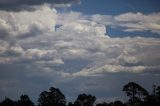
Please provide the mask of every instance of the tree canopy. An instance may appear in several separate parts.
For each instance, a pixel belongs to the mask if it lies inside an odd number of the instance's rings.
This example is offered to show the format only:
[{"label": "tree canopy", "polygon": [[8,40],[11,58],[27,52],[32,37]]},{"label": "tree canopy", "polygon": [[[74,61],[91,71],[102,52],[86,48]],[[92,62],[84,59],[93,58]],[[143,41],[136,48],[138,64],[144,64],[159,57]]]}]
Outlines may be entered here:
[{"label": "tree canopy", "polygon": [[64,95],[58,88],[50,87],[49,91],[42,91],[39,96],[38,100],[38,104],[36,105],[30,100],[29,96],[25,94],[21,95],[19,100],[15,101],[14,101],[9,98],[5,97],[5,99],[4,100],[0,102],[0,106],[160,106],[160,86],[153,85],[153,91],[150,95],[148,92],[148,91],[138,84],[134,82],[130,82],[123,86],[123,90],[128,97],[129,97],[128,101],[122,102],[118,100],[113,101],[108,103],[106,101],[101,103],[95,103],[96,101],[96,97],[90,94],[84,94],[86,93],[81,94],[80,93],[75,101],[76,102],[68,102],[68,105],[66,105],[67,102],[65,97]]},{"label": "tree canopy", "polygon": [[38,106],[65,106],[66,105],[66,101],[65,97],[62,93],[58,88],[50,87],[49,91],[43,91],[39,96],[38,102]]},{"label": "tree canopy", "polygon": [[96,97],[91,95],[84,94],[80,94],[79,96],[78,94],[78,97],[74,104],[76,106],[93,106],[94,103],[96,99]]},{"label": "tree canopy", "polygon": [[136,103],[139,103],[145,99],[148,95],[148,94],[147,90],[146,90],[138,84],[134,82],[129,82],[128,84],[124,85],[123,90],[127,95],[130,99],[129,98],[129,103],[133,104],[132,105]]},{"label": "tree canopy", "polygon": [[17,106],[34,106],[34,104],[30,99],[28,96],[29,95],[21,95],[20,98],[21,99],[17,101]]}]

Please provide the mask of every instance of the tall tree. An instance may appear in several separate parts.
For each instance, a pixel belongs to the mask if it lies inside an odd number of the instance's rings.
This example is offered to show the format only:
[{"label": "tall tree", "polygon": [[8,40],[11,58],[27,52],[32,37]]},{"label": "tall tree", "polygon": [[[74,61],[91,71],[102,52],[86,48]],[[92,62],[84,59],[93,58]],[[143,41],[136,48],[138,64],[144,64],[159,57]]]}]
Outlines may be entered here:
[{"label": "tall tree", "polygon": [[99,103],[95,105],[97,106],[109,106],[108,103],[104,102],[103,103]]},{"label": "tall tree", "polygon": [[155,90],[157,96],[158,96],[160,100],[160,86],[157,86],[156,88],[156,92]]},{"label": "tall tree", "polygon": [[49,92],[45,91],[42,92],[39,97],[38,102],[38,106],[66,106],[66,101],[65,97],[62,93],[58,88],[51,87],[49,90]]},{"label": "tall tree", "polygon": [[18,100],[17,105],[18,106],[34,106],[34,104],[30,99],[28,95],[21,95],[20,98],[20,100]]},{"label": "tall tree", "polygon": [[75,105],[71,103],[73,102],[69,102],[67,106],[73,106]]},{"label": "tall tree", "polygon": [[78,94],[78,97],[74,104],[76,106],[93,106],[94,103],[96,99],[96,97],[91,95],[84,94],[80,94],[79,96]]},{"label": "tall tree", "polygon": [[130,99],[129,100],[129,104],[130,102],[132,106],[137,103],[142,102],[140,101],[144,100],[144,97],[145,99],[148,95],[148,92],[142,87],[138,84],[134,82],[129,82],[128,84],[124,85],[123,90],[127,95]]},{"label": "tall tree", "polygon": [[4,100],[0,103],[0,106],[14,106],[15,104],[16,103],[12,100],[8,98],[4,98],[6,99]]},{"label": "tall tree", "polygon": [[160,86],[157,86],[156,91],[157,101],[160,106]]},{"label": "tall tree", "polygon": [[120,101],[114,101],[113,105],[114,103],[114,106],[124,106],[124,104]]}]

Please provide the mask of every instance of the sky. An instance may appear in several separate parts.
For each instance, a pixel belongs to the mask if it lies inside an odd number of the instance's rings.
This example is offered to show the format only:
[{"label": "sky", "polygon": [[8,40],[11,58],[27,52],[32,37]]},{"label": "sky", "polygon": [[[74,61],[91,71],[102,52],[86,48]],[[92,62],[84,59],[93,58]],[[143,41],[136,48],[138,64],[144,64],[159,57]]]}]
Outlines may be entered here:
[{"label": "sky", "polygon": [[66,97],[67,101],[73,101],[77,98],[78,94],[84,93],[91,94],[97,97],[97,102],[103,101],[126,100],[128,99],[122,90],[124,85],[131,81],[133,81],[143,86],[150,92],[152,92],[152,84],[160,85],[160,14],[160,0],[76,0],[7,0],[0,0],[0,100],[3,100],[6,96],[16,101],[21,94],[28,94],[31,99],[36,103],[41,91],[47,90],[52,86],[60,89]]}]

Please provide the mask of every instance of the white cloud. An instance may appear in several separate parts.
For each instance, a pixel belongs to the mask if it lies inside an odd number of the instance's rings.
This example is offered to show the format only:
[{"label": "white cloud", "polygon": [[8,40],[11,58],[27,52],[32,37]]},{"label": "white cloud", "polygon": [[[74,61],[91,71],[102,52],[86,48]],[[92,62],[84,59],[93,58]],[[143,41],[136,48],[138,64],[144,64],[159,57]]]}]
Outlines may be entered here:
[{"label": "white cloud", "polygon": [[114,17],[114,18],[118,25],[116,26],[120,26],[124,28],[124,31],[130,32],[139,31],[151,31],[151,32],[160,34],[160,22],[159,24],[160,19],[157,17],[160,17],[160,13],[154,13],[146,15],[141,13],[125,13]]},{"label": "white cloud", "polygon": [[144,15],[141,13],[123,13],[125,14],[121,14],[115,17],[114,17],[116,21],[125,22],[129,22],[134,21],[132,22],[140,21],[144,19]]},{"label": "white cloud", "polygon": [[106,25],[106,27],[117,28],[123,28],[123,31],[130,32],[136,32],[136,31],[140,32],[145,31],[149,31],[153,33],[160,34],[159,29],[160,31],[160,25],[159,20],[160,22],[159,16],[160,18],[160,13],[142,14],[144,13],[130,13],[132,12],[125,13],[121,13],[123,14],[113,16],[109,15],[102,15],[98,14],[88,15],[83,15],[82,13],[78,12],[70,12],[66,13],[62,13],[58,14],[58,18],[61,20],[58,20],[57,24],[61,24],[63,25],[65,23],[70,23],[79,20],[85,20],[85,19],[98,23],[102,25]]},{"label": "white cloud", "polygon": [[40,9],[33,12],[34,11],[27,11],[15,12],[11,12],[1,11],[0,9],[0,26],[1,36],[5,37],[4,38],[8,36],[17,36],[21,37],[25,36],[25,37],[33,35],[34,37],[37,33],[38,35],[44,32],[46,33],[52,31],[54,31],[55,23],[56,23],[56,19],[57,15],[56,14],[56,10],[54,9],[52,9],[46,6],[42,6]]},{"label": "white cloud", "polygon": [[26,50],[24,58],[27,57],[25,58],[32,59],[47,59],[48,60],[53,59],[53,55],[54,57],[57,53],[57,51],[55,50],[43,50],[36,48],[32,49],[28,49]]},{"label": "white cloud", "polygon": [[53,59],[53,64],[64,64],[64,61],[60,59],[55,59],[54,61]]},{"label": "white cloud", "polygon": [[[150,65],[158,64],[157,61],[159,61],[158,55],[154,55],[153,57],[147,57],[152,53],[158,54],[159,50],[159,46],[160,42],[154,38],[142,38],[138,37],[134,38],[126,37],[128,38],[109,38],[106,34],[106,29],[105,25],[126,27],[125,31],[126,30],[134,30],[135,27],[140,30],[144,30],[146,26],[147,26],[148,30],[158,30],[158,26],[154,25],[150,28],[145,24],[155,24],[158,20],[158,13],[146,15],[139,13],[130,13],[122,14],[117,16],[97,15],[85,15],[79,12],[59,13],[57,14],[56,10],[46,6],[41,6],[40,10],[32,11],[8,12],[4,11],[0,11],[1,14],[0,21],[1,22],[0,27],[1,32],[8,34],[6,41],[1,41],[2,45],[0,48],[2,61],[1,63],[13,62],[12,63],[24,61],[25,62],[31,61],[29,62],[41,65],[55,64],[63,66],[67,65],[66,60],[72,60],[76,62],[77,59],[82,59],[85,63],[85,61],[90,62],[86,65],[84,65],[83,70],[79,69],[75,71],[81,71],[72,74],[83,73],[87,75],[91,73],[97,74],[105,72],[131,72],[135,73],[142,72]],[[54,33],[54,27],[57,25],[62,25]],[[28,37],[20,37],[22,39],[17,40],[21,35],[30,36]],[[151,58],[152,62],[146,62],[147,58]],[[11,45],[11,41],[12,41],[17,44]],[[15,41],[10,39],[14,37]],[[40,32],[37,37],[37,32]],[[86,69],[86,72],[82,71]],[[142,23],[145,21],[147,23]],[[152,50],[147,49],[151,48]],[[142,52],[145,51],[145,54]],[[151,20],[151,22],[148,21]]]},{"label": "white cloud", "polygon": [[[130,65],[134,65],[139,64],[139,61],[137,57],[132,55],[135,55],[133,53],[133,51],[128,50],[124,50],[122,54],[117,57],[117,64],[121,64],[126,65],[126,64]],[[131,52],[133,54],[130,54]],[[135,51],[134,52],[138,52],[136,51]],[[128,53],[129,51],[130,53]],[[130,49],[131,49],[131,48],[130,47]]]},{"label": "white cloud", "polygon": [[73,22],[69,22],[71,23],[66,22],[68,23],[63,23],[63,26],[58,29],[57,31],[61,31],[62,30],[63,31],[64,30],[68,31],[66,30],[71,30],[71,29],[79,33],[85,33],[83,32],[89,33],[93,33],[94,34],[95,32],[95,35],[103,37],[105,35],[106,31],[106,29],[104,25],[95,23],[96,22],[85,20],[76,20]]},{"label": "white cloud", "polygon": [[9,46],[9,43],[5,41],[1,40],[0,41],[0,53],[4,52]]},{"label": "white cloud", "polygon": [[105,15],[95,14],[91,16],[90,17],[89,19],[93,20],[95,22],[106,25],[107,26],[115,24],[114,23],[114,21],[113,16],[109,15]]},{"label": "white cloud", "polygon": [[[105,25],[117,27],[121,26],[125,29],[134,30],[134,28],[139,28],[141,32],[145,26],[140,22],[142,18],[135,19],[123,17],[124,14],[117,19],[113,16],[101,15],[86,15],[77,12],[65,13],[56,13],[55,10],[45,6],[42,6],[40,10],[32,11],[8,12],[0,11],[0,31],[1,35],[0,46],[0,67],[2,70],[0,74],[0,78],[18,79],[21,82],[28,82],[29,85],[17,83],[22,87],[27,88],[31,88],[31,95],[33,92],[33,87],[42,88],[50,85],[46,84],[51,84],[62,88],[66,88],[69,92],[69,94],[72,89],[76,95],[79,91],[84,92],[89,90],[103,92],[107,90],[110,94],[109,88],[113,92],[113,88],[117,90],[121,85],[117,87],[116,84],[121,84],[130,80],[137,80],[137,77],[146,81],[146,79],[153,81],[160,78],[153,75],[159,76],[160,58],[160,42],[158,38],[133,37],[115,38],[111,38],[105,35],[106,29]],[[152,79],[140,76],[147,73]],[[61,25],[54,33],[54,25]],[[149,18],[152,14],[148,16],[139,13],[137,17],[145,16]],[[152,28],[147,27],[150,31],[159,27],[151,26]],[[139,21],[137,25],[131,25],[133,20],[136,22]],[[137,14],[131,13],[127,13],[135,18]],[[153,20],[149,19],[153,24],[157,19]],[[5,85],[7,82],[0,82]],[[154,16],[156,19],[157,15]],[[133,26],[131,29],[130,25]]]},{"label": "white cloud", "polygon": [[74,76],[94,76],[105,75],[107,72],[112,73],[121,72],[136,73],[140,73],[145,72],[143,71],[147,68],[144,66],[134,66],[128,67],[130,66],[115,65],[108,64],[106,65],[105,65],[101,67],[95,68],[85,69],[78,72],[71,74]]},{"label": "white cloud", "polygon": [[73,22],[77,20],[83,20],[87,18],[83,15],[83,14],[79,12],[75,12],[71,11],[72,12],[62,13],[57,13],[57,19],[58,19],[56,23],[59,25],[63,25],[64,23],[68,23]]},{"label": "white cloud", "polygon": [[19,55],[19,56],[23,56],[25,53],[23,49],[24,48],[22,48],[19,46],[12,46],[5,52],[8,52]]}]

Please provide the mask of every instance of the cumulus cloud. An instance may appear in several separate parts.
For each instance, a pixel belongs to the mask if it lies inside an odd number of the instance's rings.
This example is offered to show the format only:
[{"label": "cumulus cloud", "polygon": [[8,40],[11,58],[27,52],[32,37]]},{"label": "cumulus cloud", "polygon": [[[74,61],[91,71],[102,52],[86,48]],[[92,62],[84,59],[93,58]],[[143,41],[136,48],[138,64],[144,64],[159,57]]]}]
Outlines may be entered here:
[{"label": "cumulus cloud", "polygon": [[[128,16],[128,19],[125,19],[124,14],[116,16],[98,15],[85,15],[81,13],[76,12],[64,13],[57,13],[55,9],[52,9],[46,5],[40,6],[40,10],[32,11],[8,12],[4,11],[0,11],[0,38],[1,36],[0,45],[0,67],[2,70],[0,76],[4,78],[8,78],[8,76],[12,76],[8,79],[19,79],[25,82],[28,82],[28,85],[24,85],[21,81],[17,84],[23,86],[28,86],[31,88],[36,87],[53,86],[53,85],[64,88],[64,85],[71,85],[65,88],[70,91],[72,89],[76,94],[80,92],[95,88],[96,90],[103,91],[107,90],[112,88],[107,88],[109,85],[105,86],[107,81],[114,88],[111,82],[111,78],[116,84],[120,81],[132,80],[133,77],[124,77],[128,75],[134,76],[134,79],[139,78],[145,80],[145,78],[140,75],[148,74],[152,79],[155,74],[159,76],[160,74],[158,70],[160,65],[159,60],[160,62],[160,43],[159,39],[155,38],[136,37],[112,38],[108,36],[106,31],[106,27],[122,27],[121,25],[133,22],[131,21],[140,22],[143,20],[139,18],[136,20]],[[138,17],[144,16],[149,17],[153,16],[153,14],[148,15],[140,14],[139,13]],[[112,76],[113,73],[117,75],[122,73],[126,75]],[[159,18],[155,19],[150,23],[154,23]],[[155,28],[149,28],[147,29],[153,31]],[[137,16],[137,14],[133,13],[127,13],[130,14]],[[158,82],[160,77],[156,77]],[[45,85],[41,85],[43,81]],[[128,27],[124,27],[125,29],[130,28]],[[158,17],[156,14],[154,17]],[[55,27],[58,25],[61,27]],[[6,83],[5,81],[0,83]],[[31,89],[31,95],[33,92]],[[56,32],[54,29],[56,28]],[[84,89],[80,89],[84,87]]]},{"label": "cumulus cloud", "polygon": [[45,4],[49,4],[51,6],[56,7],[69,6],[73,4],[77,4],[80,3],[80,0],[0,0],[0,8],[1,10],[14,11],[30,10],[34,10],[36,8],[32,6],[37,6]]},{"label": "cumulus cloud", "polygon": [[71,11],[72,12],[58,14],[59,21],[57,21],[58,24],[62,24],[67,22],[69,23],[78,20],[82,20],[86,19],[91,21],[107,26],[105,27],[115,28],[116,29],[120,28],[125,32],[140,32],[149,31],[153,33],[160,34],[159,30],[160,28],[160,23],[159,25],[160,18],[159,20],[160,14],[159,12],[155,13],[145,14],[137,12],[138,13],[131,13],[131,12],[119,14],[120,15],[111,16],[113,15],[102,15],[98,14],[88,15],[83,15],[83,14],[79,12],[75,12]]},{"label": "cumulus cloud", "polygon": [[12,12],[0,11],[0,37],[4,39],[9,37],[21,37],[19,38],[34,36],[39,35],[45,32],[54,31],[53,29],[54,29],[56,17],[56,10],[54,9],[52,9],[46,6],[42,6],[40,9],[33,12],[26,11],[16,12],[17,13]]},{"label": "cumulus cloud", "polygon": [[95,33],[95,35],[103,37],[105,35],[106,31],[106,29],[104,25],[95,23],[96,22],[85,20],[77,20],[79,21],[69,22],[71,23],[68,22],[64,24],[62,24],[64,25],[57,30],[59,31],[60,30],[64,31],[65,30],[70,30],[72,27],[72,31],[73,30],[79,33],[85,33],[83,32],[91,33]]},{"label": "cumulus cloud", "polygon": [[[1,43],[6,46],[0,46],[1,59],[5,61],[2,63],[15,63],[26,62],[30,61],[30,63],[51,65],[52,64],[58,64],[57,69],[64,70],[59,67],[63,67],[65,72],[65,67],[69,67],[65,64],[66,61],[74,61],[81,60],[80,64],[77,61],[77,66],[80,65],[77,71],[85,70],[85,68],[94,72],[98,73],[97,70],[101,73],[103,72],[104,68],[106,68],[106,72],[131,72],[135,73],[142,72],[150,65],[160,65],[156,62],[159,61],[158,55],[160,42],[156,39],[152,38],[142,38],[138,37],[132,38],[110,38],[106,33],[106,25],[111,25],[115,26],[115,23],[108,23],[107,20],[114,21],[121,23],[134,21],[135,22],[143,20],[144,15],[139,13],[135,14],[131,13],[126,14],[122,14],[118,16],[94,15],[84,15],[81,13],[76,12],[64,13],[58,13],[53,9],[47,6],[42,6],[40,10],[32,11],[10,12],[1,11],[1,21],[0,28],[2,34],[3,32]],[[57,25],[61,25],[61,26],[54,31],[54,27]],[[152,53],[157,54],[152,57],[148,57]],[[153,62],[146,62],[148,58]],[[158,19],[156,14],[153,19]],[[102,23],[106,18],[106,23]],[[146,17],[154,16],[152,14]],[[129,15],[126,19],[125,15]],[[107,69],[109,66],[111,70]],[[140,18],[134,18],[138,16]],[[13,42],[16,43],[13,46]],[[72,67],[71,63],[69,66]],[[90,72],[89,70],[85,72]],[[142,52],[145,51],[145,54]]]},{"label": "cumulus cloud", "polygon": [[121,14],[118,16],[116,16],[114,17],[117,22],[118,22],[119,26],[123,27],[125,29],[123,30],[128,32],[141,31],[151,31],[151,32],[160,34],[159,29],[160,31],[160,25],[159,21],[160,21],[158,17],[160,17],[160,13],[155,13],[144,15],[146,14],[138,13],[124,13],[126,14]]},{"label": "cumulus cloud", "polygon": [[9,45],[9,43],[5,41],[1,40],[0,41],[0,53],[4,52],[8,47]]},{"label": "cumulus cloud", "polygon": [[128,32],[136,32],[149,31],[153,33],[160,34],[159,30],[160,28],[160,26],[159,21],[160,21],[158,17],[160,16],[160,13],[142,14],[144,13],[132,13],[128,12],[130,13],[123,13],[119,15],[114,16],[108,15],[99,15],[97,14],[92,16],[91,19],[92,20],[93,20],[100,23],[104,24],[108,26],[111,26],[111,28],[119,28],[119,27],[123,29],[123,31]]},{"label": "cumulus cloud", "polygon": [[39,58],[37,59],[42,58],[53,58],[49,56],[52,56],[52,54],[56,53],[56,50],[43,50],[35,48],[33,49],[27,49],[26,53],[26,57],[32,59],[34,59]]}]

